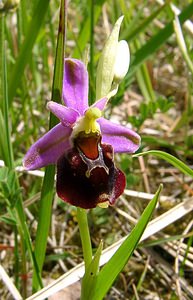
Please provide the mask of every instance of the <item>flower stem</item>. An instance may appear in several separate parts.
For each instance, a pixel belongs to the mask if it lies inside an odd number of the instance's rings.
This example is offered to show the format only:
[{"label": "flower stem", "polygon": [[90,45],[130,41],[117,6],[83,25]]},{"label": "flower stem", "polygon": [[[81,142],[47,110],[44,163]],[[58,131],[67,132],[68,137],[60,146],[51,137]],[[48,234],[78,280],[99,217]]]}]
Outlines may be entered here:
[{"label": "flower stem", "polygon": [[92,251],[90,235],[89,230],[87,217],[87,213],[85,209],[80,209],[82,208],[77,207],[77,216],[79,227],[80,235],[82,244],[84,260],[85,264],[85,273],[92,260]]},{"label": "flower stem", "polygon": [[94,25],[95,11],[95,7],[94,0],[91,0],[90,5],[90,58],[89,71],[90,85],[89,89],[90,93],[89,96],[90,101],[90,105],[94,103],[95,96],[94,93],[94,73]]},{"label": "flower stem", "polygon": [[[50,224],[52,208],[53,192],[54,184],[55,166],[51,165],[46,167],[41,193],[40,203],[40,207],[38,219],[38,225],[35,243],[35,255],[37,259],[37,263],[41,274],[45,257],[48,234],[49,234]],[[51,99],[59,103],[62,98],[62,90],[64,58],[64,51],[66,32],[67,5],[67,0],[61,0],[60,11],[60,16],[58,30],[57,45],[56,50],[54,70],[54,74],[52,88],[52,94]],[[49,129],[53,128],[58,122],[57,118],[52,114],[50,116]],[[39,285],[37,279],[37,277],[34,272],[33,279],[33,291],[39,290]]]}]

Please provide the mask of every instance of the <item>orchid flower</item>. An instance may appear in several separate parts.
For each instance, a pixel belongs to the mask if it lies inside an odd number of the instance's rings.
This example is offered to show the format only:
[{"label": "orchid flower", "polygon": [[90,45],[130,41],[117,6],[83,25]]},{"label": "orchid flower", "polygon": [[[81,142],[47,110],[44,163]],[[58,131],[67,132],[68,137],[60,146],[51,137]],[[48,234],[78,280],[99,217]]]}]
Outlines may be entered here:
[{"label": "orchid flower", "polygon": [[92,208],[97,206],[106,207],[115,203],[115,200],[122,194],[125,187],[125,175],[114,165],[114,153],[133,153],[138,149],[140,141],[139,135],[126,127],[114,123],[102,117],[102,112],[107,102],[107,98],[102,98],[89,107],[88,104],[88,74],[84,64],[80,61],[76,59],[65,59],[63,87],[63,99],[65,106],[52,101],[48,102],[47,107],[61,122],[53,128],[31,146],[24,159],[24,165],[26,169],[31,170],[43,167],[50,164],[57,164],[57,176],[56,187],[58,195],[61,199],[73,205],[84,208]]}]

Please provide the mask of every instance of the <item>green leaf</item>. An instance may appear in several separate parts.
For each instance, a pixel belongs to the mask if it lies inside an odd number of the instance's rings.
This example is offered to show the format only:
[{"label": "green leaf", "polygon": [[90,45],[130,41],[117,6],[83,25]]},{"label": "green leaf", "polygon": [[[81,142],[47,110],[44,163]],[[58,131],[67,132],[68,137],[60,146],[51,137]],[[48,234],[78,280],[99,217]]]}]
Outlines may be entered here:
[{"label": "green leaf", "polygon": [[0,169],[0,182],[2,183],[3,182],[7,182],[7,179],[9,170],[6,166],[1,168]]},{"label": "green leaf", "polygon": [[193,177],[193,170],[192,170],[184,163],[183,162],[172,155],[162,151],[156,150],[151,150],[149,151],[148,151],[140,153],[133,155],[133,157],[143,156],[148,154],[153,155],[154,155],[165,160],[181,171],[183,173],[192,177]]},{"label": "green leaf", "polygon": [[0,111],[0,126],[1,130],[0,139],[0,153],[1,159],[2,157],[4,161],[7,166],[10,164],[9,155],[9,150],[7,140],[8,142],[6,132],[5,118],[4,118],[1,109]]},{"label": "green leaf", "polygon": [[9,205],[13,208],[15,205],[20,193],[21,193],[21,189],[20,187],[16,185],[16,174],[14,170],[10,170],[8,167],[4,167],[0,169],[0,189],[5,199],[9,200]]},{"label": "green leaf", "polygon": [[131,22],[128,16],[127,18],[128,13],[128,9],[125,10],[124,14],[126,15],[129,28],[126,28],[121,35],[122,40],[123,39],[125,39],[129,42],[131,41],[138,36],[141,32],[145,32],[145,30],[158,16],[165,8],[168,4],[167,2],[154,11],[147,17],[141,22],[141,15],[143,12],[143,10],[147,4],[144,3],[144,8],[138,11],[137,10],[135,17],[134,17]]},{"label": "green leaf", "polygon": [[[46,167],[41,194],[40,205],[38,220],[38,225],[35,244],[35,254],[40,272],[41,272],[43,264],[45,257],[46,248],[50,225],[52,207],[52,203],[54,190],[54,186],[55,166],[51,165]],[[57,47],[56,52],[56,56],[54,70],[54,76],[52,90],[52,100],[55,101],[60,102],[62,98],[62,86],[63,78],[64,56],[64,44],[65,40],[66,18],[66,8],[67,10],[66,0],[61,0],[61,10],[58,31]],[[57,118],[51,113],[50,118],[49,130],[58,123]],[[33,286],[34,290],[38,290],[39,286],[37,279],[36,274],[34,274],[33,281]]]},{"label": "green leaf", "polygon": [[103,246],[103,242],[101,241],[92,261],[86,271],[82,281],[81,290],[81,299],[91,299],[92,290],[94,285],[95,285],[96,280],[99,269],[99,264],[100,258],[102,251]]},{"label": "green leaf", "polygon": [[178,44],[183,56],[186,63],[189,69],[193,76],[193,66],[192,61],[189,54],[185,41],[180,23],[178,18],[176,14],[173,23],[174,27],[174,31],[175,31]]},{"label": "green leaf", "polygon": [[[4,16],[0,17],[1,31],[1,35],[2,33],[0,48],[1,46],[1,61],[0,65],[3,82],[2,86],[3,104],[2,106],[3,116],[0,110],[0,124],[4,119],[4,123],[0,127],[3,134],[2,149],[0,149],[4,154],[5,164],[8,166],[11,173],[10,180],[8,186],[4,185],[4,187],[9,194],[9,191],[9,184],[11,185],[12,198],[14,194],[14,199],[11,204],[10,209],[7,204],[7,208],[11,216],[17,220],[17,228],[20,235],[23,250],[22,250],[24,254],[25,252],[26,245],[29,253],[39,285],[42,286],[42,284],[38,268],[34,254],[30,236],[26,221],[25,213],[24,213],[22,196],[20,187],[18,179],[16,172],[12,169],[14,166],[14,161],[12,148],[12,144],[10,135],[9,110],[10,108],[8,98],[9,100],[8,87],[7,70],[5,49],[4,41],[5,43],[4,34]],[[10,84],[10,85],[12,89],[12,85]]]},{"label": "green leaf", "polygon": [[174,101],[173,103],[172,99],[168,98],[168,99],[163,97],[159,97],[157,100],[157,104],[159,108],[161,111],[161,112],[165,113],[166,112],[172,107],[174,106]]},{"label": "green leaf", "polygon": [[114,281],[125,265],[127,263],[133,252],[137,246],[140,239],[152,215],[154,209],[159,198],[160,193],[162,189],[162,185],[161,184],[155,195],[144,211],[139,221],[130,234],[117,251],[109,261],[102,269],[99,273],[96,280],[95,286],[93,287],[93,291],[92,295],[89,299],[96,300],[102,300],[112,285]]},{"label": "green leaf", "polygon": [[9,225],[13,226],[17,225],[16,220],[15,219],[4,216],[2,216],[1,218],[0,216],[0,221],[4,222]]},{"label": "green leaf", "polygon": [[63,260],[67,258],[69,255],[69,253],[67,252],[63,252],[65,253],[61,253],[55,254],[47,255],[45,259],[46,262],[51,262],[56,261],[56,262],[61,259]]},{"label": "green leaf", "polygon": [[8,94],[8,89],[7,68],[7,61],[5,45],[5,33],[4,35],[5,27],[5,21],[4,16],[1,16],[0,21],[0,31],[1,35],[0,42],[1,42],[0,46],[1,50],[0,62],[1,72],[0,79],[1,85],[0,83],[1,93],[2,97],[0,107],[0,126],[1,130],[0,139],[0,153],[2,156],[4,161],[7,166],[12,167],[13,157],[11,144],[10,131],[10,120],[9,115]]},{"label": "green leaf", "polygon": [[10,83],[9,94],[9,98],[10,104],[15,94],[17,89],[21,81],[21,77],[23,76],[25,68],[31,57],[32,50],[37,37],[40,30],[50,1],[49,0],[43,1],[39,0],[34,10],[31,21],[28,27],[26,34],[26,36],[21,48],[20,53],[16,61],[16,63],[12,71],[12,75]]},{"label": "green leaf", "polygon": [[139,243],[138,247],[144,248],[145,247],[153,247],[158,245],[165,244],[168,242],[179,240],[183,238],[184,239],[188,237],[189,237],[193,236],[193,231],[190,232],[186,234],[181,234],[165,237],[153,240],[147,241],[145,241],[141,243]]},{"label": "green leaf", "polygon": [[[76,47],[72,54],[72,57],[80,59],[83,55],[82,54],[85,49],[87,44],[89,40],[90,35],[91,21],[90,15],[88,15],[88,17],[85,16],[84,20],[84,24],[80,24],[83,26],[79,26],[82,28],[78,36],[78,38],[76,41],[75,39]],[[101,1],[95,1],[95,9],[94,20],[91,20],[95,23],[93,24],[96,24],[98,20],[101,15],[102,6],[105,1],[103,0]]]},{"label": "green leaf", "polygon": [[[129,85],[133,76],[133,75],[141,64],[157,51],[169,38],[173,33],[174,31],[173,27],[173,23],[172,21],[162,29],[155,35],[143,46],[135,53],[134,59],[131,64],[131,66],[129,72],[127,76],[127,85]],[[181,24],[181,25],[188,19],[193,15],[193,2],[191,2],[188,6],[184,8],[184,9],[179,16],[179,20]]]}]

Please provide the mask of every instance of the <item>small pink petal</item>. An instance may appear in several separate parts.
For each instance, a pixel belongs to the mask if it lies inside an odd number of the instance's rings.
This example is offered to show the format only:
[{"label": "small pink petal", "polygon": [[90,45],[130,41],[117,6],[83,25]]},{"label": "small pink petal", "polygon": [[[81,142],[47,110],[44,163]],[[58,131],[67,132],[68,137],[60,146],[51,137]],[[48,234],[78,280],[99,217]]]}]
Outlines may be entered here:
[{"label": "small pink petal", "polygon": [[49,101],[47,105],[47,108],[60,120],[63,125],[68,127],[69,126],[73,125],[78,117],[79,117],[79,113],[73,109],[71,108],[66,107],[62,105],[52,101]]},{"label": "small pink petal", "polygon": [[104,97],[105,98],[102,98],[94,103],[91,107],[96,107],[100,110],[103,111],[108,101],[108,98]]}]

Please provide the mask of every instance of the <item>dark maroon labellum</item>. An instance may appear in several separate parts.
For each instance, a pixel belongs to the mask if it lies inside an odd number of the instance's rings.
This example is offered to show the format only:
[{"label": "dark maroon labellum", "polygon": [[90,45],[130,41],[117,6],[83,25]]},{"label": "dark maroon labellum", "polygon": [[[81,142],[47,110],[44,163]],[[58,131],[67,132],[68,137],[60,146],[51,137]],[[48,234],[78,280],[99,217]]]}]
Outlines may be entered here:
[{"label": "dark maroon labellum", "polygon": [[100,134],[90,134],[80,133],[78,137],[74,141],[74,147],[62,156],[57,163],[57,192],[59,197],[63,200],[73,205],[87,209],[96,207],[99,203],[107,202],[111,205],[114,204],[116,199],[123,193],[125,186],[125,175],[114,165],[113,156],[113,149],[111,145],[101,143],[101,138]]}]

